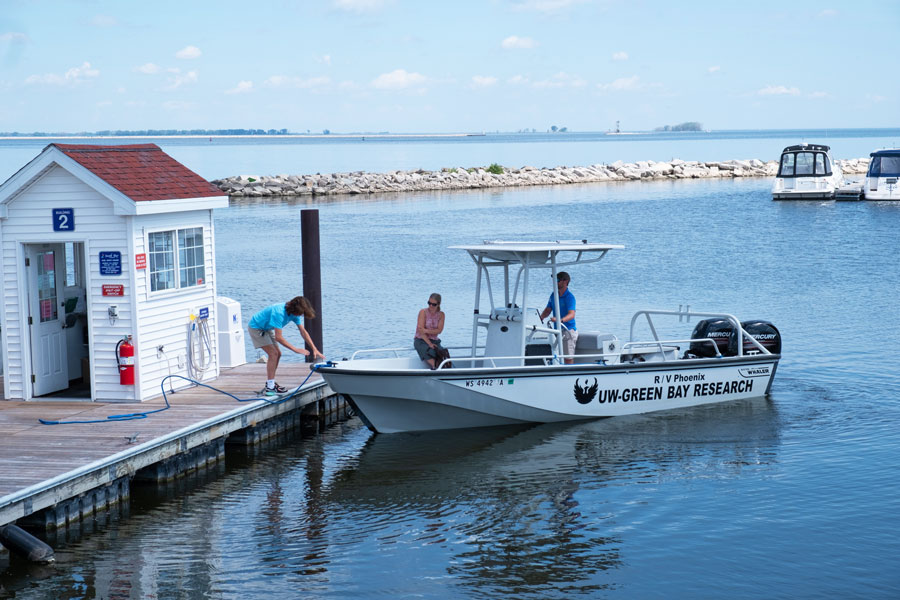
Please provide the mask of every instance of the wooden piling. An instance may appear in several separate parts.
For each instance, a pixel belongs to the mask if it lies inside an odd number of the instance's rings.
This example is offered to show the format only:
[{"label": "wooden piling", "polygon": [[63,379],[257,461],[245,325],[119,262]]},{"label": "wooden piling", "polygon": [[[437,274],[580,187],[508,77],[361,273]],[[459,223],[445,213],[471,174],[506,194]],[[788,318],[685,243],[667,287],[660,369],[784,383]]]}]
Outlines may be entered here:
[{"label": "wooden piling", "polygon": [[[302,275],[303,294],[310,302],[317,315],[315,319],[304,320],[304,325],[317,348],[323,353],[325,352],[323,344],[323,320],[321,286],[320,242],[319,235],[319,215],[317,209],[302,209],[301,216]],[[306,358],[307,362],[315,362],[315,357],[312,353]]]}]

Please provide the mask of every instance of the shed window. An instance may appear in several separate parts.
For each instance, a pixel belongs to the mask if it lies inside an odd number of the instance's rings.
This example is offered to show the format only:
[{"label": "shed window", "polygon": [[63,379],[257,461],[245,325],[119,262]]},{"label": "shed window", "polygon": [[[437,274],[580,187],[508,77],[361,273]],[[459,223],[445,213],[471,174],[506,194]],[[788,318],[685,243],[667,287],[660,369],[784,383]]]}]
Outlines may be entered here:
[{"label": "shed window", "polygon": [[205,268],[203,234],[202,227],[149,233],[148,239],[148,249],[150,284],[151,292],[197,286],[205,284]]}]

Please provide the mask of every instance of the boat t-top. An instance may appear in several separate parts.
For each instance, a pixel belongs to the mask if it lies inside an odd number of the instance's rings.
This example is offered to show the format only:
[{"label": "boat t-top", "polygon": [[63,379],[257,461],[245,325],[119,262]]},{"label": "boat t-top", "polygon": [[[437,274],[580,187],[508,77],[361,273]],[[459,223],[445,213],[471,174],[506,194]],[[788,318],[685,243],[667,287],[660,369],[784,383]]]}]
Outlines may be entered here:
[{"label": "boat t-top", "polygon": [[900,148],[893,149],[883,149],[871,153],[863,192],[866,200],[900,200],[900,186],[897,181],[900,177]]},{"label": "boat t-top", "polygon": [[[625,415],[767,396],[780,358],[781,340],[778,330],[769,321],[740,321],[732,314],[694,311],[688,307],[675,310],[639,310],[632,316],[628,338],[621,339],[609,332],[580,327],[574,355],[565,355],[562,331],[539,317],[549,295],[555,324],[560,321],[559,294],[555,283],[559,270],[595,263],[624,246],[576,241],[541,242],[521,241],[487,241],[475,245],[451,246],[468,253],[476,267],[471,343],[464,347],[450,348],[452,356],[433,371],[408,347],[356,351],[349,359],[313,365],[335,392],[344,395],[371,430],[384,433],[564,421]],[[664,317],[684,322],[700,317],[692,333],[676,339],[662,339],[657,333],[657,320]],[[648,339],[636,339],[636,329],[649,330]]]},{"label": "boat t-top", "polygon": [[843,175],[840,167],[833,162],[829,147],[824,144],[803,144],[789,146],[783,149],[776,178],[772,190],[773,200],[834,199],[835,190],[843,184]]}]

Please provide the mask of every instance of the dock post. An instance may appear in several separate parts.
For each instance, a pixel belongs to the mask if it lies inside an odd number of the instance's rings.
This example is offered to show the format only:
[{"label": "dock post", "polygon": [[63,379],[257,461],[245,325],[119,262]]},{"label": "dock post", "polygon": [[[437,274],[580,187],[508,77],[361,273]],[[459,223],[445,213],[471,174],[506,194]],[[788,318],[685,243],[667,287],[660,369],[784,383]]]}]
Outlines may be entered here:
[{"label": "dock post", "polygon": [[[319,215],[317,209],[302,209],[301,216],[302,276],[303,294],[311,304],[316,313],[316,318],[309,321],[304,320],[304,326],[320,352],[324,353],[323,338],[323,322],[321,288],[320,246],[319,229]],[[306,358],[307,362],[315,362],[315,357],[311,354]]]}]

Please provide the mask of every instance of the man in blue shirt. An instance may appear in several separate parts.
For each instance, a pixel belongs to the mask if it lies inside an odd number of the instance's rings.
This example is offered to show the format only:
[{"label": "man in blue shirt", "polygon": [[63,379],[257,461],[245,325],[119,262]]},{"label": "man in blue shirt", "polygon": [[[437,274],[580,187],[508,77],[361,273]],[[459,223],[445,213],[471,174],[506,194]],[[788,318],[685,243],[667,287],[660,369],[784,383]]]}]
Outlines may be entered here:
[{"label": "man in blue shirt", "polygon": [[[570,356],[574,355],[578,336],[575,319],[576,305],[575,296],[567,289],[571,278],[567,272],[562,271],[557,274],[557,281],[561,322],[566,326],[563,330],[563,342],[564,352],[569,358],[564,359],[566,364],[573,364],[574,359]],[[551,293],[547,306],[540,315],[541,321],[553,312],[554,297]],[[550,322],[555,322],[555,317],[550,317]]]}]

